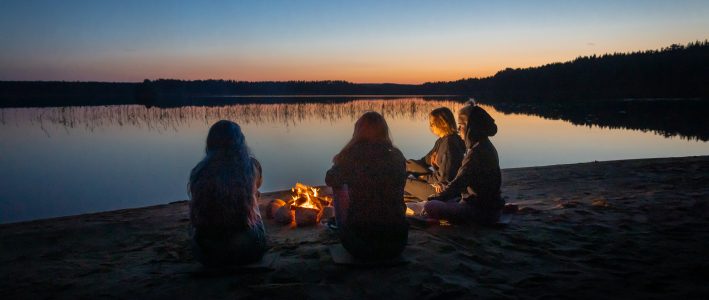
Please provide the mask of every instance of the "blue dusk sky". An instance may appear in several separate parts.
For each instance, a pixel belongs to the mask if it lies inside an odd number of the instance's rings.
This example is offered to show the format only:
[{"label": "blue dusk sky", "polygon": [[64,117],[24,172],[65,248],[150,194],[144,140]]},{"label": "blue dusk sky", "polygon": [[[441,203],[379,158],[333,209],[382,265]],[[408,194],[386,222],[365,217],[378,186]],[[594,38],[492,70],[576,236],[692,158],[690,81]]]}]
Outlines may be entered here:
[{"label": "blue dusk sky", "polygon": [[491,75],[507,67],[525,67],[572,59],[576,56],[652,49],[709,38],[709,1],[604,1],[260,1],[67,1],[0,0],[0,80],[49,80],[140,81],[145,78],[268,80],[314,80],[331,79],[366,82],[420,83]]}]

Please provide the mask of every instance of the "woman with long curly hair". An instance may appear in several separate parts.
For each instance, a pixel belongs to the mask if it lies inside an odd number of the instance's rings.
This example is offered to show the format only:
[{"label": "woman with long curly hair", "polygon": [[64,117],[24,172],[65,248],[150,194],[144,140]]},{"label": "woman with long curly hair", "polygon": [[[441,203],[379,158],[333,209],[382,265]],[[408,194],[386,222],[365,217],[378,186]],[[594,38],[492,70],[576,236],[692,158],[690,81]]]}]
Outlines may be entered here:
[{"label": "woman with long curly hair", "polygon": [[251,155],[244,136],[239,125],[231,121],[223,120],[217,122],[210,128],[206,142],[205,157],[192,169],[189,180],[190,208],[190,218],[193,228],[193,241],[196,258],[209,267],[228,264],[244,264],[259,260],[266,250],[266,237],[257,202],[259,194],[258,189],[262,182],[261,167],[258,161]]}]

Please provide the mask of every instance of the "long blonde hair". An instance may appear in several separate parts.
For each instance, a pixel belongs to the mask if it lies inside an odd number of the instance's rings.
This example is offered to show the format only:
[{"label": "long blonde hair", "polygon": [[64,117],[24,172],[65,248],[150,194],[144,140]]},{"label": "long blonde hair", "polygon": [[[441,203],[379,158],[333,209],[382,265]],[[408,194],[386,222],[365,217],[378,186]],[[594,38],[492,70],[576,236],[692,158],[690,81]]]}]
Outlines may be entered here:
[{"label": "long blonde hair", "polygon": [[446,107],[435,108],[429,115],[430,120],[431,118],[431,126],[435,128],[438,131],[444,136],[457,133],[456,124],[454,116],[451,110]]},{"label": "long blonde hair", "polygon": [[354,131],[351,140],[346,144],[338,154],[333,157],[333,162],[337,163],[343,155],[347,153],[355,145],[363,142],[374,143],[381,143],[393,148],[393,144],[390,135],[388,124],[382,115],[373,111],[367,111],[355,122]]}]

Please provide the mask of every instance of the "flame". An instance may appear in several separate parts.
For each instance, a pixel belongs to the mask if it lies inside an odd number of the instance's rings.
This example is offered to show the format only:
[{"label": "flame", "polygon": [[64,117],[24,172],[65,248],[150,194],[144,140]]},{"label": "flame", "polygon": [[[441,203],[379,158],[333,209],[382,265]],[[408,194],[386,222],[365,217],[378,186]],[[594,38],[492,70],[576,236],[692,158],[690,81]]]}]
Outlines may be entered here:
[{"label": "flame", "polygon": [[319,210],[322,209],[321,202],[325,201],[327,205],[332,200],[328,197],[324,196],[319,196],[320,189],[313,187],[300,183],[296,183],[296,185],[291,189],[292,193],[291,197],[293,200],[293,205],[299,207],[315,209]]}]

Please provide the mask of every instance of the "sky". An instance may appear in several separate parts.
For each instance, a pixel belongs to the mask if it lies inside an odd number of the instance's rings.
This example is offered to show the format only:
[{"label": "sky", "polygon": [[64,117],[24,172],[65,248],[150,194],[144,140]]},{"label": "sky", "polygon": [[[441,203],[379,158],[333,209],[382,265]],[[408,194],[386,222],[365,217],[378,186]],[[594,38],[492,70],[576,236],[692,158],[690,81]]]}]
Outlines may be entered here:
[{"label": "sky", "polygon": [[507,67],[527,67],[568,60],[584,55],[656,49],[675,43],[684,44],[692,41],[709,39],[709,1],[602,0],[590,1],[363,1],[216,1],[102,1],[65,1],[0,0],[0,80],[141,81],[147,78],[262,80],[342,80],[367,83],[417,83],[489,76]]}]

